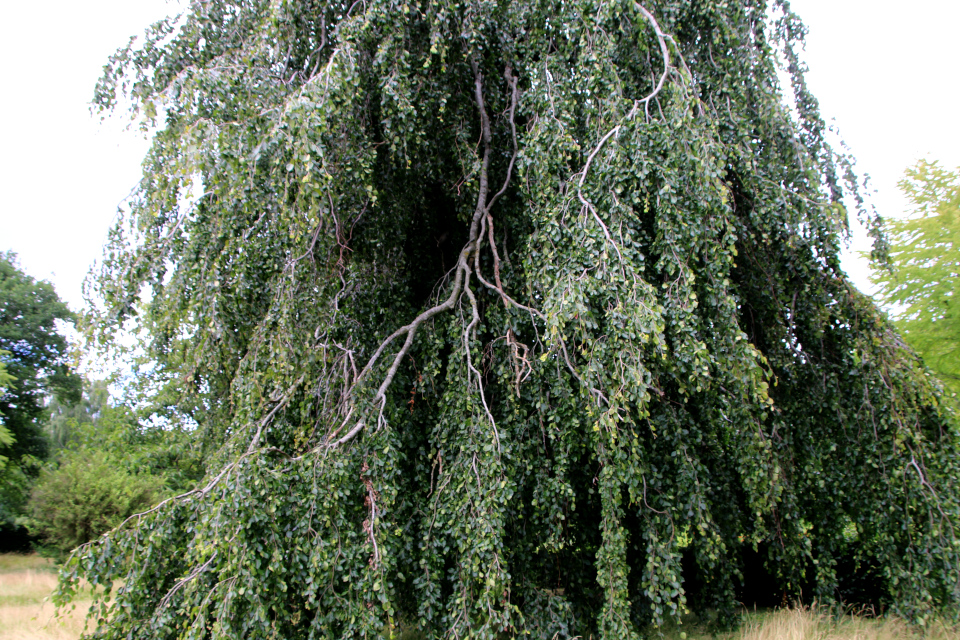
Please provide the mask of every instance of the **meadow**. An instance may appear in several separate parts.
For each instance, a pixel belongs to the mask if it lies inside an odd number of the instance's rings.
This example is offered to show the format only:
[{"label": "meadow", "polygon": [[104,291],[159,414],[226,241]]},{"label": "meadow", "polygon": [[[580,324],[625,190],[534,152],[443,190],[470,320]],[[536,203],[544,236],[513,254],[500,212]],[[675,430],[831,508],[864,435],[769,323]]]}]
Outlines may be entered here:
[{"label": "meadow", "polygon": [[801,607],[770,611],[745,612],[743,622],[739,630],[726,634],[712,635],[696,625],[683,629],[676,627],[664,631],[664,640],[920,640],[960,640],[960,629],[936,623],[924,633],[895,618],[877,618],[870,616],[848,614],[838,617],[812,607]]},{"label": "meadow", "polygon": [[0,554],[0,640],[73,640],[80,637],[84,626],[83,622],[89,601],[78,601],[76,609],[64,612],[59,618],[49,598],[56,585],[57,573],[52,560],[34,555]]},{"label": "meadow", "polygon": [[[920,640],[960,640],[960,629],[936,623],[923,634],[895,618],[876,618],[856,615],[832,616],[815,608],[804,607],[771,611],[745,612],[743,624],[736,632],[714,635],[691,619],[686,624],[660,629],[663,640]],[[82,633],[89,600],[78,600],[74,609],[57,616],[49,597],[56,585],[56,568],[51,560],[34,555],[0,554],[0,640],[76,640]],[[420,637],[416,632],[407,631],[396,636],[403,640],[413,640]],[[657,638],[659,633],[647,633],[648,638]]]}]

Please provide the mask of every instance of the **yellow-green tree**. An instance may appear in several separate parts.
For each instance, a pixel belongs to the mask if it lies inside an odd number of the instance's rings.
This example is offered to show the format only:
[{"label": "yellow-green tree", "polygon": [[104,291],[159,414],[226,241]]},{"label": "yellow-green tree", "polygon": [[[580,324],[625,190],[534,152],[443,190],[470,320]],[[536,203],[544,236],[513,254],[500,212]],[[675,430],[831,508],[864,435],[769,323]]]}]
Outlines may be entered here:
[{"label": "yellow-green tree", "polygon": [[879,298],[892,309],[895,320],[907,341],[953,393],[960,393],[960,273],[960,169],[951,171],[935,161],[922,160],[906,171],[899,185],[913,207],[908,218],[889,221],[886,226],[890,244],[890,268],[879,268],[874,271],[873,280],[879,287]]}]

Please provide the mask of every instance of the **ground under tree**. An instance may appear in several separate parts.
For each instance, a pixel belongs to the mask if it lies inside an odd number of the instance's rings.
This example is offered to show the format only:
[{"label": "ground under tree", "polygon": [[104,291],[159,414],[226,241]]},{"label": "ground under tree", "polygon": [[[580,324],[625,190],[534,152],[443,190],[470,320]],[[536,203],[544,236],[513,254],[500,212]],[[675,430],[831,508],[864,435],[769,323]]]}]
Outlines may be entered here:
[{"label": "ground under tree", "polygon": [[[956,429],[919,361],[872,303],[848,283],[837,256],[848,226],[843,194],[857,201],[849,165],[830,148],[797,55],[804,29],[787,4],[692,2],[281,2],[195,1],[185,17],[161,23],[111,60],[96,96],[104,109],[128,94],[138,115],[159,126],[139,190],[115,230],[92,294],[100,301],[90,331],[106,344],[120,322],[136,322],[149,332],[148,352],[207,447],[208,476],[200,485],[79,550],[67,567],[66,596],[81,575],[95,583],[122,580],[97,638],[373,638],[403,620],[432,638],[571,637],[629,638],[688,607],[732,615],[743,554],[759,548],[783,593],[831,600],[838,594],[838,561],[850,557],[880,575],[893,608],[917,620],[960,602]],[[778,58],[792,80],[789,110],[777,77]]]}]

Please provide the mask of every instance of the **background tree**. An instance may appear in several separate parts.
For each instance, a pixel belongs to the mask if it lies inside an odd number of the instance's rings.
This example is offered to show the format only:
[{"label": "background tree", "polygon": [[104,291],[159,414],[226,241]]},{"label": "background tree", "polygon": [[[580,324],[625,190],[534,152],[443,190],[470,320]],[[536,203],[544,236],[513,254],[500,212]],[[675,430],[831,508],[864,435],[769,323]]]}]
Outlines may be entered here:
[{"label": "background tree", "polygon": [[201,456],[191,431],[170,422],[155,403],[138,408],[136,400],[140,392],[135,386],[119,398],[112,398],[107,380],[84,380],[82,397],[80,401],[69,405],[53,398],[48,408],[50,413],[45,429],[53,453],[82,458],[105,454],[107,460],[124,472],[131,474],[146,474],[160,478],[166,490],[182,490],[192,487],[203,473]]},{"label": "background tree", "polygon": [[890,247],[890,265],[873,270],[873,282],[878,285],[878,295],[883,303],[893,310],[893,315],[907,342],[923,357],[924,361],[954,394],[960,393],[960,170],[949,171],[938,163],[921,160],[906,172],[899,185],[913,208],[908,217],[886,221]]},{"label": "background tree", "polygon": [[50,402],[45,430],[51,448],[51,457],[30,487],[30,498],[18,523],[25,525],[41,549],[63,557],[74,548],[93,539],[116,526],[133,514],[150,508],[164,496],[191,488],[202,477],[203,466],[190,435],[162,420],[140,421],[137,410],[112,399],[107,381],[84,380],[82,400],[69,405],[55,398]]},{"label": "background tree", "polygon": [[[0,349],[0,394],[5,393],[7,386],[13,381],[13,377],[7,372],[5,363],[2,358],[9,355],[9,352]],[[14,441],[11,432],[4,426],[0,423],[0,447],[10,447]],[[6,456],[0,455],[0,473],[2,473],[8,459]]]},{"label": "background tree", "polygon": [[48,406],[49,415],[45,428],[49,446],[55,451],[78,445],[85,436],[96,434],[98,424],[110,410],[110,395],[107,380],[83,380],[82,395],[78,402],[66,403],[54,397]]},{"label": "background tree", "polygon": [[[689,607],[731,618],[747,553],[762,552],[780,594],[835,599],[839,589],[838,558],[875,559],[894,610],[919,621],[960,604],[957,432],[924,369],[875,306],[846,282],[837,253],[847,230],[848,165],[824,142],[824,127],[796,54],[804,29],[785,3],[633,2],[286,2],[211,0],[157,26],[111,59],[95,97],[107,109],[126,92],[145,122],[159,126],[138,192],[114,232],[91,292],[90,336],[106,347],[123,322],[139,325],[162,380],[179,382],[182,413],[201,407],[195,435],[207,444],[205,481],[77,551],[65,567],[61,601],[86,577],[92,584],[125,584],[100,610],[97,638],[373,637],[404,620],[432,638],[571,637],[630,638]],[[778,84],[777,58],[784,61],[793,84],[794,120]]]},{"label": "background tree", "polygon": [[67,341],[57,328],[57,321],[73,321],[73,315],[59,299],[50,283],[35,280],[20,269],[14,253],[0,254],[0,352],[9,378],[0,395],[0,420],[10,436],[0,443],[0,454],[8,459],[0,486],[0,527],[8,534],[27,497],[31,480],[39,470],[38,463],[48,456],[48,448],[43,429],[46,414],[45,405],[49,397],[56,396],[69,403],[79,399],[80,379],[71,372],[68,362]]},{"label": "background tree", "polygon": [[164,490],[162,477],[146,473],[130,473],[125,469],[121,460],[113,459],[104,451],[76,450],[63,453],[58,466],[43,469],[33,487],[27,509],[28,515],[27,521],[31,534],[41,537],[43,544],[63,557],[79,545],[87,542],[115,527],[134,514],[147,510],[158,502]]}]

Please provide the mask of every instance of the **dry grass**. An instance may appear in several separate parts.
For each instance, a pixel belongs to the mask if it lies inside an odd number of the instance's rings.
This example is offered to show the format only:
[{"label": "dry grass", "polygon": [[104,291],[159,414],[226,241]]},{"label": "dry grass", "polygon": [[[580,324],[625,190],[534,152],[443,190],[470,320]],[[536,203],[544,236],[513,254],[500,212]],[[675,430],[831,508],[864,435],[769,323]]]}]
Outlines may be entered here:
[{"label": "dry grass", "polygon": [[761,615],[749,615],[740,631],[736,634],[737,640],[913,640],[921,638],[925,640],[960,640],[960,629],[947,627],[941,623],[935,623],[923,634],[896,618],[875,618],[852,615],[835,617],[814,608],[801,607],[792,609],[784,609]]},{"label": "dry grass", "polygon": [[[746,613],[742,628],[733,633],[714,635],[696,624],[687,624],[665,628],[647,634],[649,638],[668,640],[921,640],[960,640],[960,628],[948,628],[941,624],[933,624],[924,636],[895,618],[879,619],[850,615],[837,618],[815,608],[805,608]],[[56,586],[56,570],[51,561],[34,555],[0,554],[0,640],[76,640],[82,632],[89,600],[78,599],[76,608],[58,617],[48,598]],[[414,630],[403,637],[420,637]]]},{"label": "dry grass", "polygon": [[59,616],[55,616],[55,608],[50,602],[40,604],[28,605],[0,605],[0,640],[77,640],[83,631],[86,606],[82,603],[75,609]]},{"label": "dry grass", "polygon": [[0,575],[9,573],[29,570],[40,571],[55,573],[56,570],[51,559],[41,557],[35,554],[6,553],[8,554],[0,554]]},{"label": "dry grass", "polygon": [[51,561],[34,555],[4,554],[0,556],[0,640],[76,640],[83,630],[83,622],[88,602],[78,601],[76,609],[66,612],[60,617],[55,616],[55,607],[47,600],[57,584],[56,571]]},{"label": "dry grass", "polygon": [[[698,624],[686,624],[662,629],[661,640],[960,640],[960,627],[949,628],[938,622],[933,625],[924,633],[896,618],[879,618],[857,615],[832,616],[825,610],[814,607],[801,607],[772,611],[746,612],[738,631],[714,635]],[[655,631],[646,635],[655,640],[659,636]]]}]

